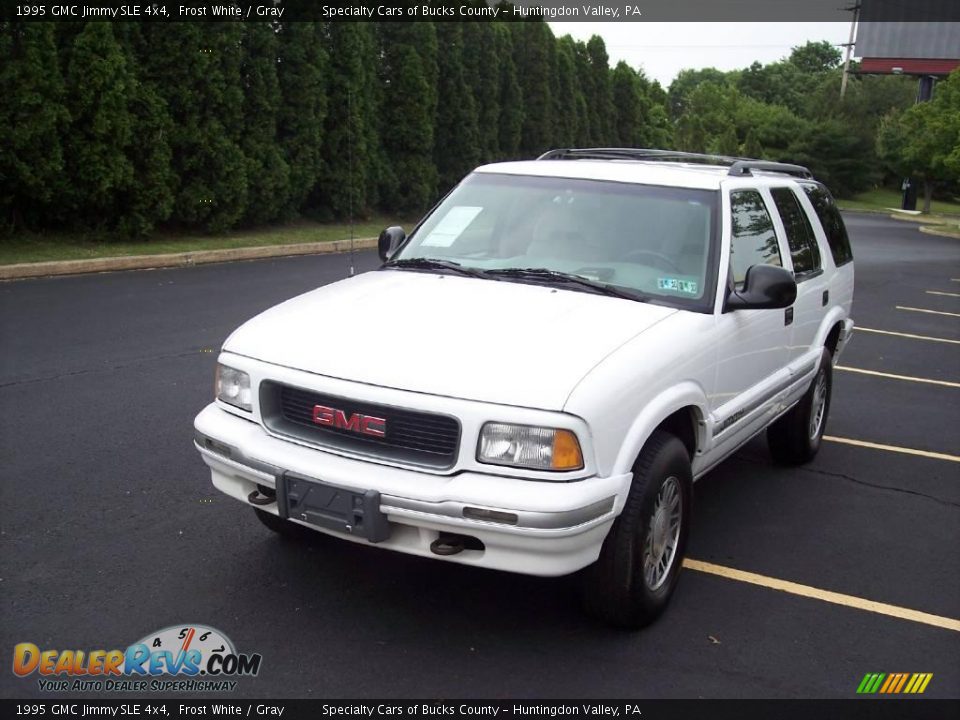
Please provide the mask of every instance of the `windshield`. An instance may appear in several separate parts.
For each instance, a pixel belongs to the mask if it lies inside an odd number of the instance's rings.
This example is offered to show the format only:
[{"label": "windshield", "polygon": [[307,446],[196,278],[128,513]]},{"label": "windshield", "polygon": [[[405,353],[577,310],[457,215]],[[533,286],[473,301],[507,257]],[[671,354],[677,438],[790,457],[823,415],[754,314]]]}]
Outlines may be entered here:
[{"label": "windshield", "polygon": [[[485,271],[524,268],[544,269],[574,275],[628,292],[633,297],[689,309],[709,311],[712,305],[714,252],[718,193],[713,191],[566,178],[476,173],[465,178],[421,224],[394,260],[425,258],[441,260]],[[514,281],[545,282],[545,275],[515,273],[507,276]]]}]

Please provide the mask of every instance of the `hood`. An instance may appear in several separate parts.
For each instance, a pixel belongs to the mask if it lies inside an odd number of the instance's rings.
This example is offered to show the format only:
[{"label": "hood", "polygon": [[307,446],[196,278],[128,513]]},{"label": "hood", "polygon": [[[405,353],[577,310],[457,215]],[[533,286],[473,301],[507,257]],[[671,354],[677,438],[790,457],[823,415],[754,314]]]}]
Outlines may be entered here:
[{"label": "hood", "polygon": [[560,411],[574,386],[598,363],[623,343],[676,311],[669,308],[600,295],[534,285],[410,271],[373,271],[320,288],[273,307],[244,324],[227,339],[224,350],[262,361],[335,378],[398,389],[487,402]]}]

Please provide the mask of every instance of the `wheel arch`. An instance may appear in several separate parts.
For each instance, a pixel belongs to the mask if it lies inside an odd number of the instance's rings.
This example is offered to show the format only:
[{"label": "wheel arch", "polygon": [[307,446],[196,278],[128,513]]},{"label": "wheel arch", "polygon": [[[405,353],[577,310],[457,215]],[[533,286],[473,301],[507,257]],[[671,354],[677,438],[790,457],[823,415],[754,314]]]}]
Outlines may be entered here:
[{"label": "wheel arch", "polygon": [[838,345],[840,337],[846,317],[846,313],[840,307],[836,307],[829,311],[821,323],[813,344],[812,349],[816,347],[827,347],[833,356]]},{"label": "wheel arch", "polygon": [[646,404],[627,432],[614,464],[614,473],[629,473],[645,444],[656,429],[664,429],[678,437],[684,444],[693,460],[698,450],[704,449],[706,437],[707,402],[705,393],[699,385],[691,381],[669,389]]}]

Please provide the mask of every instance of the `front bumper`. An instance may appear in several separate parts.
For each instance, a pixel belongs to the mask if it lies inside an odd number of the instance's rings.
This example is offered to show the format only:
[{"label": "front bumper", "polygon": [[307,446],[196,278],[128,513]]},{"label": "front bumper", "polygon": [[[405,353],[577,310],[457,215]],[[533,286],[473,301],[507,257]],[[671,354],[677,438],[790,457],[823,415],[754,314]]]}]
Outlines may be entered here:
[{"label": "front bumper", "polygon": [[[602,478],[594,477],[571,482],[532,481],[471,472],[442,476],[347,458],[271,437],[255,422],[244,420],[211,404],[196,417],[195,426],[198,436],[197,449],[211,470],[213,483],[221,491],[245,503],[259,485],[273,489],[278,475],[286,471],[311,479],[360,491],[374,490],[380,493],[380,509],[390,524],[389,537],[375,546],[437,559],[429,548],[442,532],[471,536],[482,542],[484,550],[467,550],[441,559],[524,574],[551,576],[569,574],[593,562],[630,486],[631,475]],[[466,508],[500,511],[517,517],[513,524],[465,518]],[[312,529],[364,544],[373,544],[347,533],[306,525]],[[258,508],[278,515],[275,502]]]}]

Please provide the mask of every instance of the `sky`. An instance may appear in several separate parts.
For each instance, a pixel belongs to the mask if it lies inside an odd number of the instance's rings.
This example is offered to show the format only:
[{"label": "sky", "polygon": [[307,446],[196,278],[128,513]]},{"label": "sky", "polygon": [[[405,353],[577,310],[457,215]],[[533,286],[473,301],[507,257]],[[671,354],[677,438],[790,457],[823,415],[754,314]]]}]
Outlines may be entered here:
[{"label": "sky", "polygon": [[550,26],[557,37],[568,34],[579,40],[587,40],[593,34],[603,37],[612,67],[622,59],[635,68],[641,68],[649,78],[658,80],[666,88],[681,69],[713,67],[724,71],[748,67],[755,59],[763,64],[788,56],[792,47],[811,41],[826,40],[838,46],[849,42],[850,22],[696,23],[692,22],[670,23],[610,22],[589,23],[573,22],[550,22]]}]

